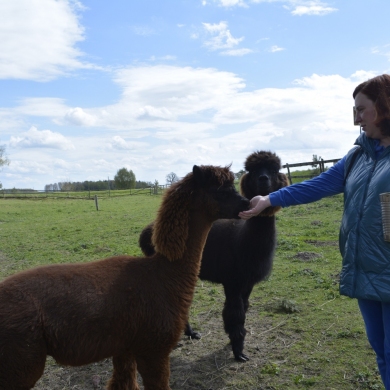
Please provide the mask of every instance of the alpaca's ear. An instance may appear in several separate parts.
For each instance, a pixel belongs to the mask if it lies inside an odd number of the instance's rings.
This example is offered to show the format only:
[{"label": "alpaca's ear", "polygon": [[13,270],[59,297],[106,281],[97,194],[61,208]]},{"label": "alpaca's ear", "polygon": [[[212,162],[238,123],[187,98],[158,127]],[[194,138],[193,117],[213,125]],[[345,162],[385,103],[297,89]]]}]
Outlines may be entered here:
[{"label": "alpaca's ear", "polygon": [[279,172],[278,175],[278,179],[279,185],[278,189],[282,188],[286,186],[289,186],[290,184],[288,177],[283,173]]},{"label": "alpaca's ear", "polygon": [[246,173],[242,175],[240,181],[240,193],[241,195],[246,197],[249,198],[248,191],[249,193],[248,188],[247,181],[248,173]]},{"label": "alpaca's ear", "polygon": [[194,180],[197,186],[202,186],[202,185],[204,181],[204,174],[202,170],[199,166],[195,165],[193,167],[193,174]]},{"label": "alpaca's ear", "polygon": [[152,238],[154,225],[154,221],[147,226],[143,229],[139,237],[139,245],[143,253],[147,256],[151,256],[155,253],[155,249],[152,242]]}]

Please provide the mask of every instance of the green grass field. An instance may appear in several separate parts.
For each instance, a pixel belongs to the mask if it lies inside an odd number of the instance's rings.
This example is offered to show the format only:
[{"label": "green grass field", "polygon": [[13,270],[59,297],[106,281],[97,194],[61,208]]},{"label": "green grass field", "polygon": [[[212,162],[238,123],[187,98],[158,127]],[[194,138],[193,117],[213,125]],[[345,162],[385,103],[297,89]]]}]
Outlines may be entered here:
[{"label": "green grass field", "polygon": [[[277,215],[278,243],[272,275],[268,280],[256,286],[251,296],[246,325],[248,332],[245,351],[252,359],[244,364],[235,362],[222,325],[221,314],[224,298],[221,286],[199,281],[190,314],[192,326],[203,334],[201,341],[190,341],[183,337],[182,346],[171,354],[171,389],[336,389],[383,389],[376,366],[375,356],[368,344],[356,300],[340,296],[338,290],[338,279],[342,261],[338,249],[338,231],[342,214],[342,196],[335,196],[316,203],[284,209]],[[86,200],[58,199],[25,200],[15,199],[0,199],[0,279],[23,269],[43,264],[69,262],[83,262],[120,254],[141,255],[137,240],[143,227],[153,220],[161,200],[160,196],[127,196],[99,200],[100,211],[96,211],[94,202]],[[69,368],[61,369],[49,360],[45,374],[36,389],[91,389],[90,376],[97,373],[104,382],[110,371],[110,361],[80,369]]]}]

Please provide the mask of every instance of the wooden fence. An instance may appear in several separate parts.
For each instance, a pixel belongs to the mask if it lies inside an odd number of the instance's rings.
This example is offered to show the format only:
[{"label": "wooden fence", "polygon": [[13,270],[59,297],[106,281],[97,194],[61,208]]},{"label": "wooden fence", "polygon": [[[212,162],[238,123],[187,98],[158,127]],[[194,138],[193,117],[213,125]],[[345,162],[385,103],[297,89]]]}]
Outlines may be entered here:
[{"label": "wooden fence", "polygon": [[[8,199],[11,198],[23,199],[27,198],[34,199],[50,198],[65,199],[84,199],[95,200],[95,195],[100,198],[139,195],[161,195],[168,186],[169,185],[155,185],[151,187],[135,189],[121,190],[111,190],[71,191],[56,191],[34,190],[16,190],[4,189],[0,190],[0,198]],[[287,175],[291,184],[293,184],[293,179],[310,179],[325,171],[325,164],[338,162],[340,159],[325,160],[321,159],[317,161],[314,161],[283,165],[282,168],[287,169]],[[319,172],[308,175],[292,175],[290,169],[291,168],[309,166],[313,167],[319,165]]]},{"label": "wooden fence", "polygon": [[96,196],[101,198],[140,195],[162,195],[167,186],[168,185],[156,185],[154,186],[145,188],[121,190],[101,190],[79,191],[57,191],[49,190],[51,191],[39,190],[14,190],[4,189],[0,190],[0,199],[27,199],[25,198],[34,199],[43,199],[47,198],[56,199],[79,199],[94,200]]},{"label": "wooden fence", "polygon": [[325,164],[328,163],[333,163],[339,162],[340,158],[339,159],[325,160],[321,159],[317,161],[303,162],[302,163],[288,164],[288,163],[282,166],[282,167],[287,169],[287,175],[291,184],[293,184],[293,179],[295,178],[296,179],[300,178],[308,179],[313,177],[318,176],[318,174],[306,175],[302,175],[292,176],[291,173],[290,168],[296,167],[309,166],[313,167],[314,166],[318,165],[319,167],[319,173],[321,173],[325,171]]}]

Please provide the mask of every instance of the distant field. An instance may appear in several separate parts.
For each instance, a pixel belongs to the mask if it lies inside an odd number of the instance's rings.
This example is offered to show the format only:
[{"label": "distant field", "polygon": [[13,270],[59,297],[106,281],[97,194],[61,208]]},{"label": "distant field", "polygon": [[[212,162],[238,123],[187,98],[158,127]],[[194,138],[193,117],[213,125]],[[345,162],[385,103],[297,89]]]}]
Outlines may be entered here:
[{"label": "distant field", "polygon": [[[310,205],[292,207],[281,211],[277,216],[278,243],[273,272],[269,280],[258,285],[253,291],[246,324],[248,332],[245,351],[252,359],[244,364],[235,362],[223,328],[221,316],[224,298],[221,286],[199,281],[190,315],[193,327],[204,335],[200,341],[191,341],[183,336],[182,345],[171,354],[171,389],[199,389],[203,390],[242,389],[383,389],[377,372],[374,354],[368,346],[361,317],[355,301],[339,295],[338,284],[341,260],[338,248],[338,231],[342,213],[342,196],[335,196]],[[82,262],[120,254],[140,255],[138,237],[143,227],[154,219],[161,200],[160,196],[128,196],[105,198],[99,201],[100,210],[96,211],[94,202],[85,200],[60,199],[21,200],[0,198],[0,279],[20,270],[43,264],[67,262]],[[109,360],[81,368],[61,368],[48,358],[46,372],[35,388],[41,390],[93,389],[92,378],[97,376],[103,386],[111,371],[111,364]]]}]

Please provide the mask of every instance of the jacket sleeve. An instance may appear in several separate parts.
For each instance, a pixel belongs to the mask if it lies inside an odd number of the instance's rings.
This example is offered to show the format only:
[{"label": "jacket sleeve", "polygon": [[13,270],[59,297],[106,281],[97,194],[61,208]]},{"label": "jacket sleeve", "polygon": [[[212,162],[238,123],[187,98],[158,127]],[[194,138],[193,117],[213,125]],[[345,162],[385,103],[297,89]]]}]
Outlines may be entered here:
[{"label": "jacket sleeve", "polygon": [[299,183],[288,186],[270,194],[269,196],[272,206],[288,207],[293,205],[304,204],[314,202],[328,196],[342,193],[344,189],[344,168],[346,156],[345,156],[333,166],[315,178]]}]

